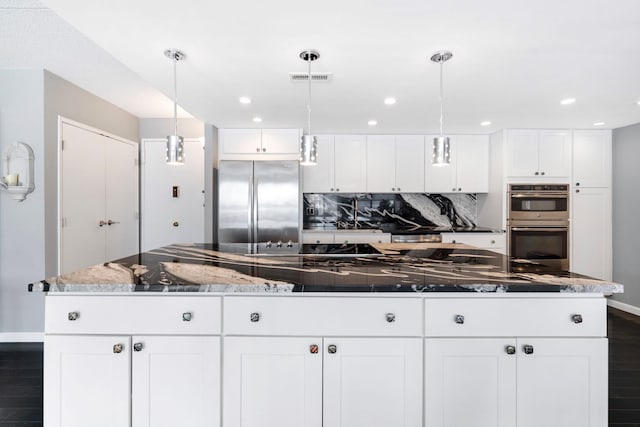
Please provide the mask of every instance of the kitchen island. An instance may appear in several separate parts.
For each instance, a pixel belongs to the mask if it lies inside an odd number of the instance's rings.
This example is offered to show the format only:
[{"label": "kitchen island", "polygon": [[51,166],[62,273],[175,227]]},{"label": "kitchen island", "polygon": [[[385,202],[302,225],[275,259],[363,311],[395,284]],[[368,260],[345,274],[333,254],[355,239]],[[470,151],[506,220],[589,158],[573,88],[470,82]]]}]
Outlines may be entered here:
[{"label": "kitchen island", "polygon": [[269,247],[250,245],[173,245],[29,285],[31,291],[46,291],[45,386],[45,427],[56,426],[297,426],[327,427],[340,426],[535,426],[604,427],[607,422],[607,375],[606,294],[622,292],[622,285],[598,280],[458,244],[375,244],[378,253],[362,245],[274,245]]}]

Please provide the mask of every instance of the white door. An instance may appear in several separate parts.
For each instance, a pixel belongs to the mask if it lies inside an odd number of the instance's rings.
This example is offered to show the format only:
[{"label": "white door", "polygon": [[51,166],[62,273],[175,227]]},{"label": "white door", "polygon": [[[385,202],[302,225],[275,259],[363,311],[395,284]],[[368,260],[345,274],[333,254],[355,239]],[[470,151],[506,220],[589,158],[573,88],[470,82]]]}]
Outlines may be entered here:
[{"label": "white door", "polygon": [[[400,192],[424,193],[424,188],[425,160],[425,147],[424,136],[420,135],[399,135],[395,137],[395,172],[396,190]],[[370,170],[369,163],[366,170]]]},{"label": "white door", "polygon": [[506,173],[507,177],[539,177],[539,134],[537,130],[507,130],[506,135],[505,149]]},{"label": "white door", "polygon": [[63,122],[62,127],[63,148],[61,153],[60,204],[62,221],[60,239],[60,273],[67,273],[106,261],[106,236],[107,228],[105,186],[105,154],[106,146],[102,135]]},{"label": "white door", "polygon": [[292,154],[299,153],[300,135],[300,131],[297,129],[263,129],[261,136],[261,145],[263,153],[268,154]]},{"label": "white door", "polygon": [[261,139],[261,129],[221,129],[221,139],[222,153],[227,154],[256,154],[262,152]]},{"label": "white door", "polygon": [[224,342],[223,397],[223,427],[322,427],[322,338],[254,337],[225,337]]},{"label": "white door", "polygon": [[303,193],[326,193],[334,191],[334,136],[330,135],[321,135],[317,137],[317,165],[302,166],[303,188]]},{"label": "white door", "polygon": [[571,130],[543,130],[539,132],[539,168],[541,177],[556,178],[564,178],[561,180],[565,183],[570,175],[571,167]]},{"label": "white door", "polygon": [[485,193],[489,191],[488,185],[489,173],[489,142],[488,137],[481,135],[461,135],[455,137],[456,144],[455,159],[457,178],[456,184],[459,191],[467,193]]},{"label": "white door", "polygon": [[592,188],[574,187],[572,194],[571,229],[571,271],[604,280],[611,280],[612,274],[612,221],[611,190],[607,188]]},{"label": "white door", "polygon": [[427,135],[425,139],[425,158],[424,162],[425,168],[425,191],[428,193],[449,193],[457,190],[456,181],[457,176],[456,169],[457,156],[456,152],[457,148],[457,137],[450,137],[450,165],[433,165],[432,161],[433,147],[433,141],[434,135]]},{"label": "white door", "polygon": [[516,423],[516,354],[507,354],[507,346],[512,346],[514,351],[516,344],[515,339],[450,339],[425,339],[425,373],[424,377],[425,391],[425,425],[432,427],[514,427]]},{"label": "white door", "polygon": [[413,427],[422,425],[422,344],[420,338],[324,338],[324,392],[323,427],[345,427],[350,426],[383,427]]},{"label": "white door", "polygon": [[141,230],[142,250],[146,251],[176,243],[205,242],[204,227],[204,150],[202,141],[195,139],[185,139],[184,144],[184,165],[168,165],[165,160],[165,139],[144,139],[142,143],[141,219]]},{"label": "white door", "polygon": [[108,139],[105,143],[105,196],[106,200],[105,217],[107,222],[106,231],[106,261],[122,258],[139,252],[138,225],[138,145]]},{"label": "white door", "polygon": [[334,160],[335,191],[345,193],[366,192],[366,137],[363,135],[335,135]]},{"label": "white door", "polygon": [[[606,426],[608,417],[607,398],[608,391],[607,362],[608,347],[606,338],[579,339],[575,338],[561,338],[557,339],[519,339],[517,374],[518,381],[517,396],[518,427],[599,427]],[[525,354],[523,350],[525,345],[531,346],[532,354]]]},{"label": "white door", "polygon": [[131,360],[130,355],[130,337],[120,336],[81,336],[49,335],[45,341],[44,360],[44,424],[48,427],[130,427],[131,408],[130,387]]},{"label": "white door", "polygon": [[574,131],[573,152],[573,185],[584,187],[611,187],[612,163],[612,142],[611,131],[606,130],[602,131],[593,131],[585,130],[583,131]]},{"label": "white door", "polygon": [[388,193],[397,191],[395,180],[395,137],[391,135],[368,135],[366,142],[366,148],[367,192],[382,193]]},{"label": "white door", "polygon": [[214,427],[220,425],[220,337],[210,336],[133,336],[132,370],[132,427],[172,427],[179,426],[202,427]]}]

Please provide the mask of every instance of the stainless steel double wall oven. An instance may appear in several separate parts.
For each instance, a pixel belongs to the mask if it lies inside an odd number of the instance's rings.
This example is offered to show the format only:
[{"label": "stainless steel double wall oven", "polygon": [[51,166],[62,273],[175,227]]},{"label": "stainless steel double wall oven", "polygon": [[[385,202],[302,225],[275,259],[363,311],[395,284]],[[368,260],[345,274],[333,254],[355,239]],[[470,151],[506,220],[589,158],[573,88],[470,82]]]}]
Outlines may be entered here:
[{"label": "stainless steel double wall oven", "polygon": [[509,255],[517,258],[530,260],[563,270],[569,270],[569,210],[569,184],[510,184],[508,194],[509,213],[508,218],[508,241]]}]

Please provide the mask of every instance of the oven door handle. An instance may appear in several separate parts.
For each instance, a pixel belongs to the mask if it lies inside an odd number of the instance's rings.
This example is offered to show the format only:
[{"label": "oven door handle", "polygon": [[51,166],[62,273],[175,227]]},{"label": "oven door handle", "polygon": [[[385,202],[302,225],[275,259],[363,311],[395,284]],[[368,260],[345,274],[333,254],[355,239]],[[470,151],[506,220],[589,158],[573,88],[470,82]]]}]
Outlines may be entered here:
[{"label": "oven door handle", "polygon": [[554,193],[550,194],[540,193],[519,193],[515,194],[511,193],[511,198],[555,198],[559,199],[564,198],[568,198],[568,194],[566,193]]},{"label": "oven door handle", "polygon": [[522,231],[547,231],[551,232],[558,231],[567,231],[569,227],[563,226],[559,226],[561,227],[511,227],[510,230],[513,231],[517,232]]}]

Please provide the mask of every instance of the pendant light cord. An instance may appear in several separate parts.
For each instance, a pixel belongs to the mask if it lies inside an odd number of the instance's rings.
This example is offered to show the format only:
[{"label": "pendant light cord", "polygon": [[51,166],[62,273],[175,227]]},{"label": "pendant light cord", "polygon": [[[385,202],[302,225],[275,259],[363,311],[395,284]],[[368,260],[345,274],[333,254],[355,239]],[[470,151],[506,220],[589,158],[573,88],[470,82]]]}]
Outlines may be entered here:
[{"label": "pendant light cord", "polygon": [[443,82],[443,61],[440,61],[440,135],[442,138],[443,134]]},{"label": "pendant light cord", "polygon": [[311,51],[308,51],[307,55],[308,69],[308,135],[312,136],[311,135]]},{"label": "pendant light cord", "polygon": [[174,54],[173,60],[174,76],[174,136],[178,136],[177,129],[177,63],[178,61],[177,54]]}]

